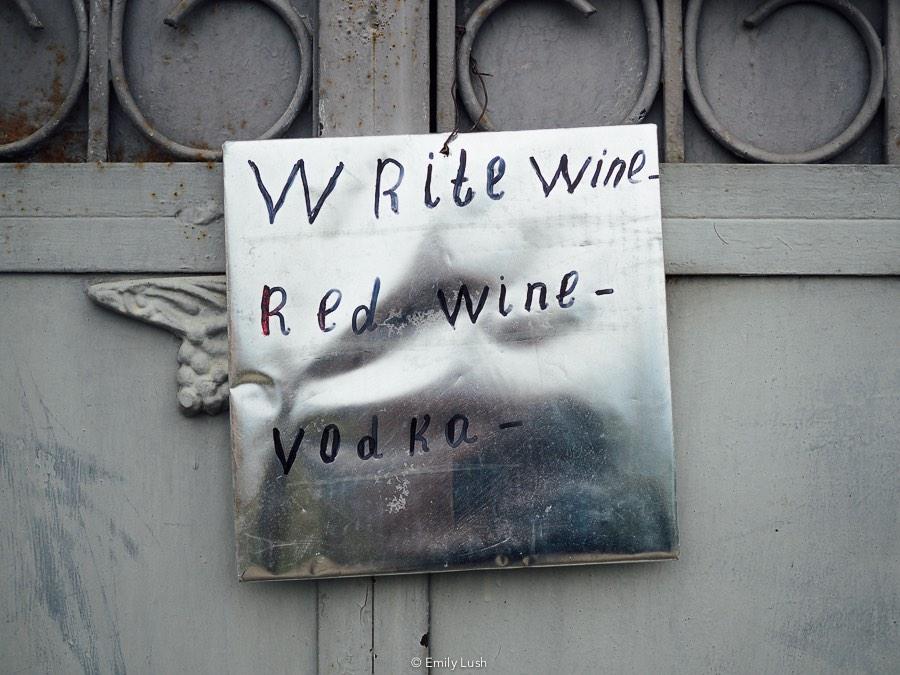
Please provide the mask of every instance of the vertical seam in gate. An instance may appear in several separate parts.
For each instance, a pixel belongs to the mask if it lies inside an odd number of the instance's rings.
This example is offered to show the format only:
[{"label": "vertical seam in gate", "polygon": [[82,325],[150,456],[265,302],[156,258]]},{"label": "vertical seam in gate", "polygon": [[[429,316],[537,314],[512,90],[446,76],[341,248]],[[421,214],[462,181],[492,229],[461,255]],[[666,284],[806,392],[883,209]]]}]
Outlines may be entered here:
[{"label": "vertical seam in gate", "polygon": [[885,115],[884,161],[889,164],[900,164],[900,0],[885,0],[884,8],[886,85],[884,97]]},{"label": "vertical seam in gate", "polygon": [[375,576],[370,578],[371,592],[371,610],[372,614],[371,629],[370,665],[372,675],[375,673],[375,661],[376,657],[375,646],[375,625],[376,621],[375,604],[375,592],[376,580]]},{"label": "vertical seam in gate", "polygon": [[685,162],[684,113],[683,22],[682,0],[663,0],[663,53],[664,155],[664,162]]},{"label": "vertical seam in gate", "polygon": [[89,11],[88,94],[88,132],[86,154],[87,161],[106,161],[108,157],[109,139],[109,105],[110,101],[109,54],[110,0],[90,0]]}]

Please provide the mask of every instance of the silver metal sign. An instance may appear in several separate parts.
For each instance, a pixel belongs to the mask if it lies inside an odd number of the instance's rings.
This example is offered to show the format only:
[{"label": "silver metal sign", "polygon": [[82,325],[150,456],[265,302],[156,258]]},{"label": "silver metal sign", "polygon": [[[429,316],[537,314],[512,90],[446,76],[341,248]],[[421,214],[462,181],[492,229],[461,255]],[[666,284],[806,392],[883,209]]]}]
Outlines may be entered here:
[{"label": "silver metal sign", "polygon": [[441,155],[444,137],[435,135],[242,142],[225,144],[225,189],[230,351],[230,387],[238,565],[243,580],[325,577],[674,558],[677,550],[673,448],[656,137],[653,125],[462,135]]}]

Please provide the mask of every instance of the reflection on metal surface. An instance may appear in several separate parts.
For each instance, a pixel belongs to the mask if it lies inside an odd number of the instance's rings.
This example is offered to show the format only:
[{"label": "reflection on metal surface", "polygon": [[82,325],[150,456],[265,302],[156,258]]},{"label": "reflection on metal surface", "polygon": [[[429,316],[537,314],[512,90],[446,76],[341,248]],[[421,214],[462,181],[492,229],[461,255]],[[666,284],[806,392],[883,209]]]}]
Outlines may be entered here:
[{"label": "reflection on metal surface", "polygon": [[[65,97],[51,117],[37,129],[23,138],[4,144],[0,144],[0,157],[11,156],[37,146],[53,134],[75,105],[86,78],[88,61],[88,23],[87,14],[82,0],[72,0],[71,5],[76,19],[78,32],[78,57],[71,83]],[[42,30],[43,25],[26,0],[15,0],[31,29]]]},{"label": "reflection on metal surface", "polygon": [[231,410],[239,567],[244,580],[335,576],[671,558],[676,550],[673,455],[655,126],[466,135],[448,159],[439,155],[441,135],[233,143],[225,151],[226,238],[228,255]]},{"label": "reflection on metal surface", "polygon": [[823,162],[838,155],[859,139],[874,117],[881,103],[885,74],[885,68],[881,42],[875,30],[863,14],[847,0],[768,0],[744,19],[744,26],[749,29],[757,28],[779,9],[788,5],[809,1],[830,8],[844,17],[856,30],[866,47],[870,66],[869,88],[860,110],[845,130],[823,145],[807,151],[795,153],[779,153],[763,149],[737,137],[725,128],[715,114],[702,89],[698,71],[697,44],[699,29],[699,19],[704,0],[689,0],[686,12],[684,44],[685,54],[685,77],[687,90],[699,118],[714,137],[723,145],[738,156],[753,161],[773,163],[806,163]]},{"label": "reflection on metal surface", "polygon": [[121,314],[167,329],[183,340],[178,353],[178,403],[183,413],[193,416],[201,411],[213,415],[227,408],[228,400],[225,276],[156,278],[98,283],[89,287],[88,295],[96,303]]},{"label": "reflection on metal surface", "polygon": [[[125,71],[123,53],[123,35],[126,0],[114,0],[110,41],[110,59],[113,87],[123,108],[134,123],[147,138],[182,159],[211,161],[222,159],[222,151],[188,146],[170,139],[154,128],[145,117],[131,93]],[[273,10],[290,28],[300,53],[301,69],[296,88],[287,108],[274,125],[261,135],[261,139],[276,138],[286,131],[296,118],[309,94],[312,77],[312,38],[302,18],[287,0],[258,0]],[[165,20],[166,25],[177,28],[184,17],[208,0],[181,0]]]},{"label": "reflection on metal surface", "polygon": [[[479,100],[471,80],[472,70],[471,64],[473,47],[479,31],[484,23],[492,13],[509,0],[484,0],[472,13],[467,22],[457,50],[456,77],[461,100],[469,116],[477,127],[491,132],[498,129],[492,120],[484,102]],[[662,57],[661,48],[661,23],[659,10],[656,0],[642,0],[642,4],[647,31],[648,63],[644,83],[638,99],[622,123],[639,124],[647,115],[659,89]],[[587,18],[596,13],[596,8],[586,0],[563,0]]]}]

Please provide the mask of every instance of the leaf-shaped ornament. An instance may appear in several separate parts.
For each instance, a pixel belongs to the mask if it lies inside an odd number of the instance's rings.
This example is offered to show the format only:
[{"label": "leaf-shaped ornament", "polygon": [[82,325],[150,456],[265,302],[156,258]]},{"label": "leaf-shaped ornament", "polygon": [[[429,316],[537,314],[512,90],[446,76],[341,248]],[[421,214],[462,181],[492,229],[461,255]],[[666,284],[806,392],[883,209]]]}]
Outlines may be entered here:
[{"label": "leaf-shaped ornament", "polygon": [[222,276],[151,278],[98,283],[89,287],[88,294],[93,301],[106,308],[129,317],[164,328],[183,339],[178,354],[178,404],[186,415],[194,415],[202,411],[212,415],[226,409],[228,400],[228,355],[226,293],[226,278]]}]

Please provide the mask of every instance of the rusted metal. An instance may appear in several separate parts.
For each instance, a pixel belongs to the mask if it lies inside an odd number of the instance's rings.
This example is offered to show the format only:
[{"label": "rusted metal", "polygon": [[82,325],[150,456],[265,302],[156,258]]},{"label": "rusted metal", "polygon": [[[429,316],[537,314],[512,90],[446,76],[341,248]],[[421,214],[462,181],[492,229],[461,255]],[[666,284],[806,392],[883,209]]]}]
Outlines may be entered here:
[{"label": "rusted metal", "polygon": [[[470,118],[475,121],[475,127],[488,131],[497,130],[496,124],[492,121],[484,103],[478,99],[471,78],[471,63],[473,47],[479,30],[490,15],[509,0],[485,0],[473,11],[466,24],[465,31],[460,40],[457,56],[457,80],[460,98]],[[637,101],[622,122],[631,124],[642,122],[654,101],[660,85],[661,61],[661,23],[659,9],[655,0],[642,0],[642,4],[647,31],[648,51],[648,66],[643,86]],[[596,8],[586,0],[562,0],[588,18],[596,12]]]},{"label": "rusted metal", "polygon": [[[221,150],[190,146],[172,140],[154,128],[144,115],[131,93],[124,67],[123,48],[124,17],[127,0],[114,0],[112,10],[112,20],[110,42],[110,61],[114,89],[123,108],[134,124],[149,140],[181,159],[208,161],[219,161],[222,157]],[[274,11],[289,27],[296,41],[301,57],[301,65],[297,86],[287,108],[274,125],[261,135],[260,139],[276,138],[285,132],[296,118],[309,96],[312,73],[312,37],[302,17],[286,0],[258,0]],[[181,0],[163,21],[166,25],[177,28],[183,19],[206,0]]]},{"label": "rusted metal", "polygon": [[862,13],[847,0],[770,0],[761,5],[744,19],[743,24],[748,29],[755,29],[778,10],[788,5],[804,2],[810,2],[830,8],[846,19],[856,30],[866,47],[870,66],[870,75],[868,91],[862,105],[851,123],[839,134],[825,144],[807,151],[794,153],[780,153],[766,150],[736,136],[719,121],[703,91],[698,73],[697,44],[700,17],[704,0],[689,0],[685,17],[685,76],[688,93],[699,118],[716,140],[739,157],[753,161],[768,163],[808,163],[823,162],[836,156],[851,146],[861,136],[873,119],[881,103],[885,77],[885,66],[881,43],[875,29]]},{"label": "rusted metal", "polygon": [[89,106],[88,125],[87,157],[88,161],[106,161],[108,157],[109,119],[109,33],[108,29],[110,8],[110,0],[90,0],[91,4],[90,23],[91,27],[90,34],[88,93]]},{"label": "rusted metal", "polygon": [[[66,94],[62,99],[50,119],[24,137],[8,143],[0,145],[0,157],[11,156],[33,148],[51,136],[74,107],[86,79],[88,58],[88,20],[86,11],[82,0],[72,0],[72,7],[76,18],[78,34],[78,56],[73,79]],[[16,0],[16,4],[24,15],[30,27],[35,30],[43,29],[43,25],[26,0]]]}]

